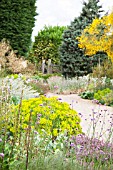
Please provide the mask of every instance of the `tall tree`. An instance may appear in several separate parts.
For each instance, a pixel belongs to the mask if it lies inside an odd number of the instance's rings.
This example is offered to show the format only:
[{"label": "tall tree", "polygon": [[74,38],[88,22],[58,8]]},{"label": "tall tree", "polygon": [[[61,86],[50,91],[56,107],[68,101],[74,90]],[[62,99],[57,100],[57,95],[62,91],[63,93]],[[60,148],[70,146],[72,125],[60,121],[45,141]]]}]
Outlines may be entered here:
[{"label": "tall tree", "polygon": [[79,42],[79,47],[85,49],[85,54],[88,55],[93,55],[99,51],[103,51],[107,53],[109,58],[113,61],[113,11],[112,13],[108,15],[103,17],[100,19],[97,18],[93,20],[92,24],[87,27],[86,28],[83,32],[81,36],[78,38]]},{"label": "tall tree", "polygon": [[43,59],[47,60],[50,59],[52,60],[52,63],[54,63],[58,64],[60,61],[59,56],[58,49],[61,44],[63,31],[67,29],[66,28],[65,26],[46,26],[42,29],[44,30],[39,31],[37,36],[35,37],[35,41],[33,45],[31,56],[29,57],[31,60],[37,62],[35,63],[39,63]]},{"label": "tall tree", "polygon": [[0,25],[0,40],[4,39],[3,38],[7,39],[10,43],[13,49],[18,51],[18,54],[21,55],[25,56],[28,52],[29,51],[29,47],[31,44],[31,38],[32,30],[34,26],[36,13],[36,5],[35,7],[36,0],[1,0],[0,3],[0,18],[2,22]]},{"label": "tall tree", "polygon": [[78,46],[78,41],[76,38],[81,35],[82,32],[86,27],[87,26],[92,23],[93,19],[101,17],[100,16],[101,12],[103,12],[102,7],[103,6],[98,5],[99,0],[89,0],[88,3],[84,2],[83,1],[83,6],[82,11],[79,17],[74,19],[74,20],[70,25],[66,31],[64,31],[63,37],[63,41],[61,46],[60,47],[60,55],[62,67],[63,74],[65,77],[69,77],[80,76],[85,75],[91,72],[94,61],[98,62],[97,61],[96,58],[90,58],[85,56],[84,54],[84,50],[80,49]]}]

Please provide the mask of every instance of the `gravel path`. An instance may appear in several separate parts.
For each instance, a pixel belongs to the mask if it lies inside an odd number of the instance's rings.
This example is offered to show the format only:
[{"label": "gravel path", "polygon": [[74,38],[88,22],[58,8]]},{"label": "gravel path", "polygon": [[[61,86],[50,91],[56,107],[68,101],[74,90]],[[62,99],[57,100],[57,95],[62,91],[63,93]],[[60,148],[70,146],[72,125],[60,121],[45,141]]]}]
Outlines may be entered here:
[{"label": "gravel path", "polygon": [[[47,97],[57,96],[62,99],[62,102],[66,102],[70,104],[70,107],[78,112],[81,118],[81,125],[84,133],[88,134],[90,137],[95,131],[95,136],[101,138],[100,136],[102,135],[102,139],[106,140],[108,137],[110,133],[108,132],[111,130],[113,130],[113,107],[106,106],[102,105],[99,105],[90,100],[83,99],[79,96],[77,94],[65,95],[61,95],[50,93],[49,94],[48,92]],[[96,122],[96,128],[94,123],[94,122]]]}]

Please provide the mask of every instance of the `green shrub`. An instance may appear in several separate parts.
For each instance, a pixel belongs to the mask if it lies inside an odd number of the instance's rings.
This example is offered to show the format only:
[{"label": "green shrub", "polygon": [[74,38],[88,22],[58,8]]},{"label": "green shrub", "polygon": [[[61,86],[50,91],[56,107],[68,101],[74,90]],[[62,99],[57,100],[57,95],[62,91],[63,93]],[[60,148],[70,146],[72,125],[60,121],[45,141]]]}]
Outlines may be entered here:
[{"label": "green shrub", "polygon": [[94,97],[94,92],[87,91],[85,92],[84,92],[80,94],[81,98],[86,99],[90,99],[91,101]]},{"label": "green shrub", "polygon": [[[45,130],[47,134],[53,136],[51,137],[55,137],[59,134],[62,133],[67,132],[67,135],[76,135],[81,133],[82,131],[80,124],[80,119],[76,111],[72,110],[69,105],[70,104],[65,103],[61,103],[56,97],[48,98],[44,96],[41,96],[41,97],[22,101],[22,107],[20,115],[20,121],[19,130],[28,128],[29,120],[31,120],[31,124],[32,128],[36,130],[41,134],[43,134],[43,130]],[[13,118],[13,123],[12,121],[13,126],[10,127],[10,131],[14,133],[15,131],[15,118]],[[16,116],[14,115],[18,114],[18,106],[19,105],[15,106],[13,111],[13,116]],[[31,119],[30,117],[31,115]]]},{"label": "green shrub", "polygon": [[105,101],[106,105],[111,106],[113,106],[113,91],[112,91],[105,96],[103,96],[103,100]]},{"label": "green shrub", "polygon": [[35,38],[35,42],[33,43],[33,47],[30,53],[29,58],[31,61],[39,65],[39,63],[41,63],[43,59],[45,59],[47,63],[48,59],[51,59],[52,63],[57,64],[61,63],[60,62],[59,54],[58,49],[60,45],[61,44],[63,31],[67,29],[66,28],[65,26],[45,26],[42,31],[41,29],[40,31],[39,31],[37,36]]},{"label": "green shrub", "polygon": [[113,79],[113,64],[110,60],[106,59],[102,64],[103,65],[97,65],[97,66],[93,68],[93,74],[92,72],[93,77],[105,77],[105,75],[108,79],[109,78]]},{"label": "green shrub", "polygon": [[8,74],[7,70],[3,69],[1,69],[0,72],[0,78],[6,77]]},{"label": "green shrub", "polygon": [[45,74],[39,73],[39,74],[32,77],[34,79],[38,80],[42,79],[46,81],[48,79],[53,76],[63,76],[59,73],[49,74]]},{"label": "green shrub", "polygon": [[105,104],[105,98],[108,99],[106,98],[108,94],[112,92],[113,91],[108,88],[107,88],[103,90],[98,90],[94,95],[94,99],[98,100],[100,102],[98,103]]}]

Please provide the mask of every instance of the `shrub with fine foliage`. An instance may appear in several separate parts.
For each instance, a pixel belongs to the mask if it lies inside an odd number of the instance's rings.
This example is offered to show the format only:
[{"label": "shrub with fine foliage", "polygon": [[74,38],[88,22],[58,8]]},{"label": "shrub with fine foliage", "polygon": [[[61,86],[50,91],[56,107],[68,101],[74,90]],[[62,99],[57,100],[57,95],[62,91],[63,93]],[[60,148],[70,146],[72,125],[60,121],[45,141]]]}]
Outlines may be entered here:
[{"label": "shrub with fine foliage", "polygon": [[[77,112],[71,109],[69,105],[69,104],[60,102],[60,99],[55,98],[57,97],[48,98],[44,96],[41,96],[41,97],[22,101],[22,108],[21,110],[20,117],[22,124],[20,124],[20,129],[25,129],[28,127],[29,121],[30,119],[32,127],[32,128],[36,130],[41,134],[43,133],[43,129],[44,130],[50,135],[53,137],[59,136],[57,135],[61,133],[67,132],[67,135],[76,135],[82,133],[82,130],[80,124],[80,119]],[[10,127],[10,131],[15,132],[15,123],[13,118],[13,127]],[[17,111],[18,113],[18,106],[16,106],[13,111],[13,115],[14,117]],[[31,115],[31,119],[30,117]]]}]

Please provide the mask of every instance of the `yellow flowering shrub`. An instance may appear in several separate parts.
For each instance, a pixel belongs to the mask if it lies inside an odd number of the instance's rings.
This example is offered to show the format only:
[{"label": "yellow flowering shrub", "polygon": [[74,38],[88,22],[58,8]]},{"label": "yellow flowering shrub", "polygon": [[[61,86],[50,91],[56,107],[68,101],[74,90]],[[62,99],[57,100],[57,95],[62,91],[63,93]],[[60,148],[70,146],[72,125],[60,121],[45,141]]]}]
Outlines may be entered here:
[{"label": "yellow flowering shrub", "polygon": [[113,61],[113,11],[112,13],[108,15],[103,17],[100,19],[94,19],[91,25],[87,27],[86,28],[83,32],[81,36],[77,38],[79,42],[79,47],[85,49],[85,54],[90,56],[95,54],[99,51],[103,51],[107,53],[108,57]]},{"label": "yellow flowering shrub", "polygon": [[[28,128],[29,123],[30,124],[32,128],[41,134],[43,133],[43,130],[45,130],[48,135],[53,135],[51,136],[55,137],[60,133],[68,132],[66,133],[69,135],[76,135],[82,133],[82,130],[80,125],[80,121],[81,121],[79,116],[78,113],[70,108],[69,104],[65,103],[66,102],[61,103],[59,99],[55,97],[48,98],[44,96],[40,96],[39,98],[34,98],[22,101],[22,104],[18,118],[18,128],[21,130],[25,130],[23,129]],[[12,122],[13,126],[11,128],[10,126],[10,131],[14,133],[17,125],[15,125],[17,120],[15,120],[15,115],[18,115],[19,105],[15,106],[12,112],[13,117]]]}]

